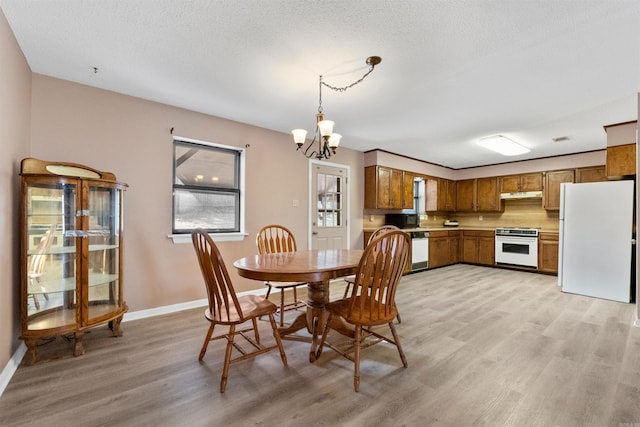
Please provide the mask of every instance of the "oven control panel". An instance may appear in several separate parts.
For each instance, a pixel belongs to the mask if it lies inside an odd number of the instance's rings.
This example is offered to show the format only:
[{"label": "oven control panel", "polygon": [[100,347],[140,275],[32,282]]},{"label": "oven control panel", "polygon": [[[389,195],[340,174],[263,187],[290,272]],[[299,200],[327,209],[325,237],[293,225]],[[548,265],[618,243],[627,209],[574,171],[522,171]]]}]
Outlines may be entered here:
[{"label": "oven control panel", "polygon": [[539,230],[535,228],[497,228],[495,232],[497,236],[509,236],[530,237],[538,237]]}]

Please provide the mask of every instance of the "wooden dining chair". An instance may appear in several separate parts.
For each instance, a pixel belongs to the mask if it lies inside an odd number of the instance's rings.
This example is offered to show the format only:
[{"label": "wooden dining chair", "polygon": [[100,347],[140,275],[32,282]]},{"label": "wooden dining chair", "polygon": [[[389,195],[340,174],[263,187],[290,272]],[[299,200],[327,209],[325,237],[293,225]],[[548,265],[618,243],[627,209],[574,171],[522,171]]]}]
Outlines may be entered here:
[{"label": "wooden dining chair", "polygon": [[[393,230],[379,235],[368,243],[356,271],[354,285],[348,297],[326,304],[325,308],[328,313],[328,317],[317,354],[318,359],[325,344],[347,358],[354,361],[354,390],[359,392],[360,372],[360,354],[362,349],[386,340],[396,346],[405,369],[408,365],[392,320],[398,315],[394,297],[408,259],[410,240],[407,234],[399,230]],[[353,355],[326,341],[333,316],[341,316],[345,322],[355,325]],[[386,337],[372,330],[371,327],[388,324],[393,338]],[[370,337],[376,338],[365,342]]]},{"label": "wooden dining chair", "polygon": [[[203,276],[205,282],[209,304],[205,312],[205,317],[210,323],[198,360],[202,361],[210,341],[224,338],[227,342],[222,376],[220,386],[220,392],[224,394],[228,376],[229,365],[236,362],[257,356],[277,348],[280,353],[283,364],[287,367],[287,360],[274,316],[278,306],[263,297],[253,295],[237,296],[222,257],[217,247],[207,232],[201,229],[195,229],[192,234],[192,240]],[[261,343],[258,328],[257,319],[266,315],[269,319],[276,345],[266,346]],[[212,337],[216,325],[224,325],[229,327],[228,333]],[[249,343],[249,351],[237,344],[234,339],[238,334]],[[252,326],[237,331],[236,327],[250,321]],[[233,348],[240,352],[239,356],[231,358]],[[253,338],[247,333],[253,330]]]},{"label": "wooden dining chair", "polygon": [[[386,232],[395,230],[399,230],[399,228],[393,225],[384,225],[373,232],[369,238],[367,243],[379,235]],[[351,275],[343,278],[346,283],[344,294],[343,298],[347,298],[349,292],[355,281],[355,275]],[[397,316],[398,323],[401,323],[401,318],[399,312]]]},{"label": "wooden dining chair", "polygon": [[[295,238],[292,232],[286,227],[279,225],[271,224],[261,228],[256,237],[256,243],[259,254],[289,252],[293,252],[297,251],[297,246]],[[296,310],[302,308],[306,308],[306,302],[297,298],[297,287],[307,285],[307,282],[280,282],[268,281],[264,283],[267,288],[266,298],[268,298],[273,288],[280,289],[280,304],[279,308],[280,326],[284,326],[284,315],[285,311]],[[285,304],[285,291],[292,288],[293,294],[293,301]]]}]

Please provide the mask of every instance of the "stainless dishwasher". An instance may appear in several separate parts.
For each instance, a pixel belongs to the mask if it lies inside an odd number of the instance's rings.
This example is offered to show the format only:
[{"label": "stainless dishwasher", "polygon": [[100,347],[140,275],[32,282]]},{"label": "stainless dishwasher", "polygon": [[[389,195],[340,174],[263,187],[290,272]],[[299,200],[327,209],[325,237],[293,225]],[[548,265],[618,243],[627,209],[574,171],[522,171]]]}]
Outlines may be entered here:
[{"label": "stainless dishwasher", "polygon": [[410,231],[411,243],[411,270],[412,272],[429,268],[428,267],[429,249],[429,231]]}]

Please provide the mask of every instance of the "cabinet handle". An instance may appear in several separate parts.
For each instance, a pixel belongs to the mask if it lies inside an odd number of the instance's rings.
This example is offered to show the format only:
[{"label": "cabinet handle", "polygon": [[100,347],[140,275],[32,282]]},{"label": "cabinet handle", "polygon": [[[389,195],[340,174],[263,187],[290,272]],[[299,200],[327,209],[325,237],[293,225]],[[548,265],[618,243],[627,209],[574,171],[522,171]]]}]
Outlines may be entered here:
[{"label": "cabinet handle", "polygon": [[78,210],[76,213],[76,217],[86,216],[90,216],[90,210]]}]

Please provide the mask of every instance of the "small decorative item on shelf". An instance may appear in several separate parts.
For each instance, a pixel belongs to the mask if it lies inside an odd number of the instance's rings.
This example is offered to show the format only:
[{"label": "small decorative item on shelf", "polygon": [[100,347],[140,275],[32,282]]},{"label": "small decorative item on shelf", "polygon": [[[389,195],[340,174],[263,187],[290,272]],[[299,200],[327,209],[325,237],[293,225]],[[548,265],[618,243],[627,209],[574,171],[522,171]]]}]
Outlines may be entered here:
[{"label": "small decorative item on shelf", "polygon": [[114,336],[121,336],[120,322],[128,307],[123,300],[122,285],[122,220],[123,194],[127,185],[117,181],[114,174],[74,163],[48,162],[26,157],[21,163],[21,302],[21,336],[27,347],[26,364],[33,364],[38,360],[37,347],[40,341],[61,336],[74,338],[73,356],[84,355],[82,340],[85,329],[102,324],[108,324]]}]

